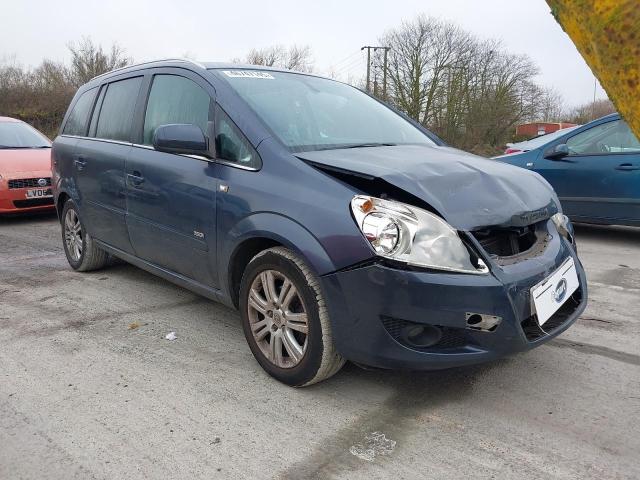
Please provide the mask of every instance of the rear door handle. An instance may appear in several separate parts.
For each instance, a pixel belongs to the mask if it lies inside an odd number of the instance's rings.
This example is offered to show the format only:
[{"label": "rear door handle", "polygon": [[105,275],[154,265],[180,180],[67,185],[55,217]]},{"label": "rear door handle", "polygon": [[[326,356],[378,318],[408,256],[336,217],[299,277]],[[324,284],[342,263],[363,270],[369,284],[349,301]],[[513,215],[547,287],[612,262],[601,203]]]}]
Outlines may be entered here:
[{"label": "rear door handle", "polygon": [[87,163],[86,158],[84,155],[77,154],[73,156],[74,160],[74,164],[78,170],[83,170]]},{"label": "rear door handle", "polygon": [[640,166],[633,165],[629,163],[624,163],[626,164],[622,164],[616,167],[616,170],[627,171],[640,170]]},{"label": "rear door handle", "polygon": [[141,173],[137,171],[133,171],[132,173],[128,174],[127,175],[127,179],[128,178],[131,185],[135,187],[137,187],[143,184],[145,180]]}]

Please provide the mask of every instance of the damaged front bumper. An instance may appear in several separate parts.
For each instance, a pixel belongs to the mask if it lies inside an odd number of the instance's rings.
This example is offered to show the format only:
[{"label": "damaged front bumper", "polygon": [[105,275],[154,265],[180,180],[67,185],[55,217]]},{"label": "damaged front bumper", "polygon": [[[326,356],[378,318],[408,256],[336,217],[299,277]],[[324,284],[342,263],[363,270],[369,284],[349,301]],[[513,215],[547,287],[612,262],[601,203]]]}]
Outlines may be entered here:
[{"label": "damaged front bumper", "polygon": [[[567,329],[585,309],[587,301],[587,284],[584,270],[571,243],[556,233],[543,251],[531,258],[507,265],[492,264],[491,273],[486,275],[473,275],[400,269],[377,262],[326,275],[321,278],[332,322],[334,341],[339,352],[348,360],[374,367],[400,369],[441,369],[484,362],[536,347]],[[531,288],[553,273],[570,256],[574,258],[580,287],[541,328],[532,309]],[[407,335],[416,329],[427,332],[417,346]],[[476,323],[480,317],[483,323]]]}]

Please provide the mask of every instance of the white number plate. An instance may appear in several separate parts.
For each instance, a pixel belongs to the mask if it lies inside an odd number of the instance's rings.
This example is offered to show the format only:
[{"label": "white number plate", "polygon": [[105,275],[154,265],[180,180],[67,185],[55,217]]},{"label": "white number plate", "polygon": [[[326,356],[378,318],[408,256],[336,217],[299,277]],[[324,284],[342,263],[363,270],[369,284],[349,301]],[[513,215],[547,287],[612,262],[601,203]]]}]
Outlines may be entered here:
[{"label": "white number plate", "polygon": [[51,197],[52,195],[52,191],[49,187],[49,189],[33,189],[27,190],[26,194],[26,198],[40,198]]},{"label": "white number plate", "polygon": [[579,287],[579,282],[573,258],[569,258],[559,269],[540,283],[531,289],[531,296],[538,319],[539,326],[542,326],[564,303],[575,291]]}]

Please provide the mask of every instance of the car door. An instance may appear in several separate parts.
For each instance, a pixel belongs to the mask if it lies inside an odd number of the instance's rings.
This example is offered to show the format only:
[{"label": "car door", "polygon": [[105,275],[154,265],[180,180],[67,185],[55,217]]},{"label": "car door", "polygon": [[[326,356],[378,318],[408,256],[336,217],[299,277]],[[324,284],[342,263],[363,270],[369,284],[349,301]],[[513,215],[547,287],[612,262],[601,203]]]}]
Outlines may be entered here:
[{"label": "car door", "polygon": [[169,68],[148,70],[147,82],[149,90],[147,102],[140,114],[140,127],[137,141],[126,161],[127,223],[128,232],[136,255],[146,261],[209,286],[217,287],[216,260],[216,193],[218,181],[216,177],[216,162],[191,155],[181,155],[156,151],[152,148],[153,133],[158,126],[169,124],[197,124],[207,135],[212,118],[215,92],[209,84],[196,74],[183,69]]},{"label": "car door", "polygon": [[536,164],[536,168],[552,185],[557,192],[566,213],[575,220],[600,222],[625,223],[640,221],[640,143],[623,120],[613,119],[564,138],[546,150],[547,155],[558,143],[566,143],[569,154],[560,158],[553,159],[544,157]]},{"label": "car door", "polygon": [[75,149],[74,162],[77,178],[77,186],[81,202],[80,211],[87,230],[95,238],[115,248],[132,254],[132,248],[130,243],[125,221],[126,203],[124,174],[125,160],[133,148],[131,140],[134,113],[144,76],[138,76],[116,80],[102,86],[92,116],[87,137],[80,138]]},{"label": "car door", "polygon": [[76,158],[76,148],[79,138],[86,137],[92,112],[99,88],[95,87],[77,94],[77,99],[72,103],[70,111],[63,124],[61,133],[54,141],[54,148],[52,149],[53,185],[58,187],[56,180],[63,184],[63,188],[67,189],[75,201],[81,206],[78,182],[82,181],[81,172],[77,167]]}]

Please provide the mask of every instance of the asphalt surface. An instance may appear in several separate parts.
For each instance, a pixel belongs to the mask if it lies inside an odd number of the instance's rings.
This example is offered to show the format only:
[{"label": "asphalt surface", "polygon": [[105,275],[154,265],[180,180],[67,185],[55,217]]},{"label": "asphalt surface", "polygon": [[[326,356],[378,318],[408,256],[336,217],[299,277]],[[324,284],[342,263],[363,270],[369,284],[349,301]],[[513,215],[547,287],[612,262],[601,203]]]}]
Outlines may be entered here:
[{"label": "asphalt surface", "polygon": [[[306,389],[292,389],[275,382],[259,368],[245,342],[237,313],[125,264],[86,274],[72,272],[65,259],[55,216],[0,220],[0,479],[186,478],[324,478],[366,479],[385,478],[575,478],[640,479],[640,229],[579,226],[577,238],[590,283],[590,305],[575,325],[558,339],[530,352],[479,367],[434,373],[367,372],[349,364],[331,380]],[[176,341],[163,339],[169,331],[176,331]]]}]

